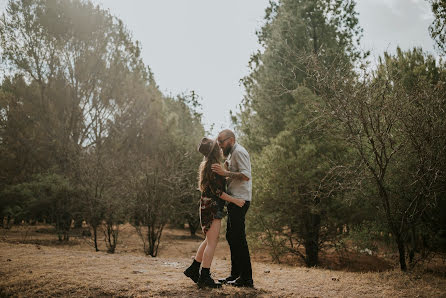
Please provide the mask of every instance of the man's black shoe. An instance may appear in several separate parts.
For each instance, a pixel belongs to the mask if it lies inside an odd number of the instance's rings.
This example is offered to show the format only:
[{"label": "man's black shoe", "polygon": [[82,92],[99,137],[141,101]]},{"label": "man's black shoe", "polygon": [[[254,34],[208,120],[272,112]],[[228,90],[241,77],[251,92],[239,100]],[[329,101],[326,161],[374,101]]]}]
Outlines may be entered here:
[{"label": "man's black shoe", "polygon": [[197,284],[199,288],[206,288],[204,287],[213,288],[221,288],[222,286],[222,284],[213,280],[210,275],[205,274],[201,274],[198,280]]},{"label": "man's black shoe", "polygon": [[218,279],[219,282],[223,284],[225,284],[229,282],[235,281],[238,277],[235,277],[231,275],[227,277],[222,279]]},{"label": "man's black shoe", "polygon": [[253,281],[252,279],[248,280],[245,280],[241,278],[239,278],[233,281],[227,282],[227,284],[232,286],[239,287],[248,287],[253,288],[254,286]]},{"label": "man's black shoe", "polygon": [[197,283],[199,279],[199,270],[195,269],[191,267],[188,267],[183,273],[188,277],[192,279],[195,283]]}]

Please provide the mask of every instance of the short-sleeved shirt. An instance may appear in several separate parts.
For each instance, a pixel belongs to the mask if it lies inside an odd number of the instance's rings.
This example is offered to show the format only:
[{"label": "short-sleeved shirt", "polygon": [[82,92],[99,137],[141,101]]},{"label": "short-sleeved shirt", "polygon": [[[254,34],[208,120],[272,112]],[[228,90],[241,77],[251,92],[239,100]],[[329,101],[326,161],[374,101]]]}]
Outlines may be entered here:
[{"label": "short-sleeved shirt", "polygon": [[228,159],[229,167],[229,171],[234,172],[240,172],[250,179],[247,181],[239,179],[228,179],[228,187],[227,189],[229,194],[234,197],[243,199],[247,201],[251,201],[252,197],[252,185],[251,164],[249,155],[247,151],[244,147],[237,143],[236,142],[231,150],[230,155]]}]

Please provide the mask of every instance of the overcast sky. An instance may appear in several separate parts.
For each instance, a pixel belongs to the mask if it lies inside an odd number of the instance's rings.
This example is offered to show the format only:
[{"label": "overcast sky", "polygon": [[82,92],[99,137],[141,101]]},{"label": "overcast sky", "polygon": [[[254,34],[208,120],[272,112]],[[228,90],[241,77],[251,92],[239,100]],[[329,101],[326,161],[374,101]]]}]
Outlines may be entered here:
[{"label": "overcast sky", "polygon": [[[140,41],[142,46],[142,56],[146,64],[150,66],[163,93],[173,95],[194,90],[202,97],[202,101],[205,125],[208,129],[215,122],[214,132],[229,126],[229,110],[237,110],[245,92],[238,81],[249,72],[248,63],[250,55],[259,49],[255,33],[263,24],[264,11],[268,4],[269,0],[125,0],[92,0],[123,20],[135,39]],[[362,45],[363,49],[372,51],[371,60],[377,57],[385,51],[394,52],[397,45],[404,49],[420,46],[426,51],[434,53],[433,43],[429,36],[428,27],[434,18],[426,0],[357,0],[360,24],[364,30]],[[6,1],[0,0],[0,7],[3,12]]]}]

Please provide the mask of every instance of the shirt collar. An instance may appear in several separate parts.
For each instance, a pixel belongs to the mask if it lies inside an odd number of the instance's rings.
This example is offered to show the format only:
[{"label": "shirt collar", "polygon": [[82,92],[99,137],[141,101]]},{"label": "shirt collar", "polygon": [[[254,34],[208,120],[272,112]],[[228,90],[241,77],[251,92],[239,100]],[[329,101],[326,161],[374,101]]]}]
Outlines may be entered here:
[{"label": "shirt collar", "polygon": [[237,146],[239,144],[235,143],[234,144],[234,145],[231,150],[230,152],[231,156]]}]

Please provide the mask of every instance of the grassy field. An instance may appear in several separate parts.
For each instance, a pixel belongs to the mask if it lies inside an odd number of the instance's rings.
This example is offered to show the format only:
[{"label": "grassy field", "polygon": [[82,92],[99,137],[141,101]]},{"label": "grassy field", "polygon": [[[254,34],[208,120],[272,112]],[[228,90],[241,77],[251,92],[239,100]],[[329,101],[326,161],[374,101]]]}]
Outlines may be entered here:
[{"label": "grassy field", "polygon": [[[95,252],[86,240],[80,237],[71,239],[68,244],[59,244],[50,226],[14,227],[9,230],[0,230],[0,296],[20,296],[24,297],[51,296],[77,297],[82,296],[94,297],[99,296],[130,296],[237,297],[381,297],[446,297],[446,278],[442,275],[418,271],[414,272],[404,273],[392,268],[388,261],[368,258],[363,256],[359,265],[352,260],[350,269],[338,270],[318,268],[307,268],[297,265],[272,264],[267,254],[257,249],[252,249],[253,266],[255,289],[239,289],[227,286],[217,290],[199,290],[196,285],[183,275],[183,270],[189,265],[201,239],[200,237],[191,238],[186,230],[176,229],[167,229],[163,236],[159,256],[155,258],[143,255],[140,241],[131,226],[126,225],[121,229],[120,240],[116,254],[107,254],[101,241],[101,252]],[[214,277],[225,277],[229,272],[229,249],[223,237],[221,238],[211,270]],[[322,256],[322,261],[334,268],[341,266],[332,258]]]}]

